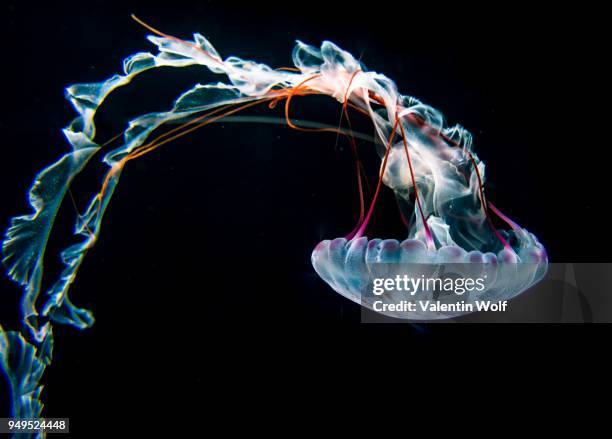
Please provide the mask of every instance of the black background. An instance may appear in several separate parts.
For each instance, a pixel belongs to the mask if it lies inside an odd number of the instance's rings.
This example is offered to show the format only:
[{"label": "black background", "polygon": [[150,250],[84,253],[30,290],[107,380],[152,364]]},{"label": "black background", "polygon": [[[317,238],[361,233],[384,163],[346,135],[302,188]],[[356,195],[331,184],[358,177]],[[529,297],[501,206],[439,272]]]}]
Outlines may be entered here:
[{"label": "black background", "polygon": [[[139,415],[162,418],[174,415],[201,416],[206,403],[222,410],[257,404],[266,393],[281,398],[315,392],[323,382],[326,392],[341,393],[346,386],[375,387],[369,379],[412,369],[422,374],[447,372],[458,363],[476,359],[479,372],[508,376],[536,356],[561,346],[566,354],[601,333],[596,328],[551,326],[361,325],[359,307],[333,292],[313,271],[309,255],[318,241],[345,235],[353,226],[358,208],[350,155],[341,139],[336,147],[334,135],[296,133],[283,126],[227,123],[211,126],[128,165],[106,215],[99,243],[87,258],[71,292],[74,302],[93,310],[97,324],[85,332],[56,327],[55,359],[45,378],[46,416],[70,416],[74,432],[88,431],[97,417]],[[490,8],[337,3],[216,3],[153,5],[114,5],[95,1],[67,6],[2,5],[3,81],[0,224],[28,210],[26,191],[36,173],[68,149],[60,131],[75,115],[62,93],[68,84],[103,80],[121,69],[121,60],[132,52],[154,49],[144,38],[147,32],[129,18],[131,12],[165,32],[187,39],[193,31],[206,35],[223,56],[236,55],[276,66],[288,66],[294,39],[317,45],[327,38],[362,59],[367,67],[395,80],[401,93],[413,95],[442,111],[450,123],[461,123],[474,134],[475,150],[487,165],[489,199],[545,243],[552,262],[609,262],[607,229],[608,177],[607,135],[600,108],[604,90],[598,87],[601,30],[596,11],[543,8],[516,4]],[[147,72],[133,85],[111,97],[97,119],[108,138],[129,116],[167,108],[176,96],[196,83],[219,79],[199,68]],[[330,101],[304,98],[294,104],[295,117],[336,124],[339,107]],[[369,236],[403,238],[391,195],[386,193]],[[0,322],[8,329],[17,327],[19,289],[5,278],[1,282]],[[71,205],[65,205],[57,227],[69,237]],[[81,210],[88,192],[75,186],[74,195]],[[48,257],[48,273],[58,269],[55,252]],[[375,156],[366,151],[372,171],[376,169]],[[250,114],[282,115],[265,109]],[[386,365],[380,373],[371,369],[373,365]],[[59,249],[61,238],[49,248]]]}]

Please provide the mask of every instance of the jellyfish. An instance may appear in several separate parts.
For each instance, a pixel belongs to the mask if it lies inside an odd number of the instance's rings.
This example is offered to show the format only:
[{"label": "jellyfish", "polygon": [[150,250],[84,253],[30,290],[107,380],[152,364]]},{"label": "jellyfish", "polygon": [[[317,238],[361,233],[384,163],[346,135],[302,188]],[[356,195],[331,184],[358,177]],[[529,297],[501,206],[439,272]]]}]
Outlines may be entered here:
[{"label": "jellyfish", "polygon": [[[410,263],[418,271],[421,265],[477,264],[494,278],[484,293],[492,297],[513,298],[542,279],[547,267],[547,253],[535,236],[506,216],[485,197],[485,166],[474,151],[470,133],[459,125],[447,126],[441,113],[411,96],[400,94],[394,82],[381,73],[367,69],[363,63],[328,40],[317,47],[297,41],[292,54],[293,66],[277,68],[235,56],[223,58],[206,38],[197,32],[190,41],[168,35],[133,17],[151,33],[146,38],[157,47],[155,53],[139,52],[124,59],[123,72],[98,83],[75,84],[66,88],[66,96],[78,114],[63,132],[71,148],[37,175],[28,193],[32,213],[13,218],[3,240],[3,261],[9,277],[22,286],[21,314],[23,325],[21,332],[4,332],[0,345],[4,369],[10,369],[7,359],[25,351],[27,363],[8,372],[15,389],[31,369],[36,378],[50,362],[53,343],[52,326],[57,323],[84,329],[95,323],[91,311],[75,306],[68,293],[87,254],[99,238],[104,213],[128,163],[198,129],[238,115],[255,106],[266,106],[273,112],[279,106],[288,127],[305,132],[333,132],[348,139],[355,161],[356,186],[359,196],[359,217],[353,229],[342,237],[323,241],[315,247],[311,257],[314,270],[334,291],[372,310],[373,302],[362,294],[375,264]],[[106,141],[96,133],[95,114],[110,94],[136,79],[141,73],[162,67],[180,68],[200,65],[225,81],[196,85],[179,96],[170,110],[143,114],[129,121],[125,130]],[[45,251],[59,209],[76,176],[99,155],[107,171],[84,211],[76,213],[73,243],[61,252],[63,270],[47,290],[41,291]],[[383,187],[393,191],[407,228],[406,240],[367,239],[366,231]],[[291,107],[298,97],[321,94],[338,102],[343,124],[338,126],[299,122],[291,118]],[[365,175],[355,138],[370,138],[381,160],[374,192],[367,201],[363,190]],[[373,125],[374,137],[361,135],[351,129],[351,113],[366,115]],[[411,320],[455,317],[450,314],[389,313],[394,316]],[[35,379],[24,389],[37,399]],[[495,227],[494,218],[506,224],[507,230]]]}]

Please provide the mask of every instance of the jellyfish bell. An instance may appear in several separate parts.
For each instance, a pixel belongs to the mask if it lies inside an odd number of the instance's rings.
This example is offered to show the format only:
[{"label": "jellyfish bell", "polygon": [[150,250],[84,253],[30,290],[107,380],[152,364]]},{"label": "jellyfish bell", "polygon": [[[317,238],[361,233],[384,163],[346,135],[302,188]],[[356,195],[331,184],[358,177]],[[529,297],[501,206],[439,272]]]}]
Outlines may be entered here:
[{"label": "jellyfish bell", "polygon": [[[352,239],[340,238],[320,242],[312,252],[311,260],[316,273],[337,293],[369,309],[393,317],[410,320],[434,320],[458,317],[473,311],[461,310],[446,312],[433,312],[424,309],[417,303],[413,310],[394,311],[382,310],[374,304],[381,298],[370,293],[373,278],[382,276],[386,279],[404,278],[428,280],[437,279],[443,272],[448,280],[449,273],[458,274],[462,279],[474,279],[474,288],[457,296],[456,291],[437,291],[426,286],[423,282],[414,291],[398,290],[386,292],[382,298],[386,304],[398,304],[407,299],[418,300],[418,302],[447,299],[451,301],[459,299],[463,302],[510,300],[540,281],[546,272],[548,262],[545,250],[533,235],[525,233],[524,240],[514,253],[504,248],[497,253],[475,251],[467,252],[459,246],[444,246],[436,250],[430,250],[423,241],[416,239],[407,239],[401,242],[393,239],[371,239],[361,237]],[[481,289],[478,285],[478,279],[484,279]]]},{"label": "jellyfish bell", "polygon": [[[503,214],[485,198],[485,165],[473,151],[471,134],[459,125],[448,127],[439,111],[411,97],[399,95],[393,85],[385,81],[370,86],[365,104],[376,128],[381,145],[378,149],[381,160],[378,184],[366,216],[361,218],[356,229],[344,238],[321,242],[312,252],[312,262],[316,272],[337,292],[368,308],[381,312],[375,305],[378,298],[369,293],[373,277],[382,275],[389,279],[400,276],[430,280],[453,273],[461,279],[483,279],[483,287],[478,291],[437,291],[421,287],[413,294],[421,300],[451,301],[459,296],[463,302],[511,299],[541,280],[547,269],[548,258],[545,249],[535,236]],[[364,234],[383,184],[394,192],[403,217],[408,219],[408,239],[400,243],[394,240],[367,239]],[[394,311],[382,310],[383,314],[406,319],[429,320],[455,317],[471,312],[468,307],[447,312],[431,312],[421,309]],[[397,290],[385,292],[386,303],[399,303],[406,296]],[[502,231],[494,224],[493,214],[511,227]],[[374,113],[370,105],[381,106]],[[388,106],[389,99],[396,105]]]},{"label": "jellyfish bell", "polygon": [[[395,125],[401,127],[392,131],[387,147],[381,150],[382,161],[378,185],[367,214],[358,227],[346,237],[318,243],[311,257],[315,271],[338,293],[368,308],[389,316],[412,320],[435,320],[457,317],[474,311],[473,307],[456,307],[449,310],[432,310],[419,306],[408,308],[396,306],[376,307],[380,299],[371,293],[372,279],[382,276],[386,279],[402,277],[422,280],[421,284],[414,287],[411,296],[418,297],[419,304],[424,302],[469,303],[511,299],[540,281],[546,272],[548,261],[545,249],[535,236],[506,216],[484,197],[484,165],[472,151],[471,135],[461,127],[444,128],[441,115],[437,111],[414,100],[408,100],[410,107],[399,110]],[[363,235],[375,206],[382,183],[393,190],[403,217],[410,219],[408,238],[401,243],[395,240],[368,239]],[[462,281],[461,288],[430,289],[425,282],[448,279],[451,274]],[[384,292],[385,305],[400,305],[406,298],[406,291],[393,290]],[[493,224],[492,213],[511,227],[507,230],[500,230]],[[467,279],[471,285],[481,280],[481,288],[466,292],[462,282]],[[399,132],[402,141],[393,143],[394,132]]]},{"label": "jellyfish bell", "polygon": [[[547,269],[548,259],[545,249],[535,236],[510,219],[484,197],[484,177],[485,167],[472,150],[471,135],[461,127],[444,128],[441,115],[435,110],[416,101],[407,101],[411,107],[399,109],[387,146],[380,149],[382,160],[378,184],[368,212],[355,230],[345,237],[319,243],[312,253],[312,263],[319,276],[340,294],[372,310],[389,316],[412,320],[436,320],[456,317],[475,311],[474,307],[457,307],[433,311],[425,307],[377,306],[381,299],[371,293],[373,278],[393,279],[400,277],[423,280],[421,284],[414,287],[411,296],[416,305],[433,302],[473,304],[478,301],[506,301],[518,295],[542,279]],[[408,239],[401,242],[390,239],[368,239],[363,235],[374,210],[379,192],[383,184],[394,192],[403,217],[409,218]],[[384,292],[385,305],[400,305],[406,298],[406,291],[393,290]],[[462,279],[460,289],[455,281],[449,289],[429,288],[427,282],[451,278]],[[494,225],[492,214],[511,227],[507,230],[500,230]],[[482,284],[480,288],[466,292],[463,283],[474,284],[477,280]]]}]

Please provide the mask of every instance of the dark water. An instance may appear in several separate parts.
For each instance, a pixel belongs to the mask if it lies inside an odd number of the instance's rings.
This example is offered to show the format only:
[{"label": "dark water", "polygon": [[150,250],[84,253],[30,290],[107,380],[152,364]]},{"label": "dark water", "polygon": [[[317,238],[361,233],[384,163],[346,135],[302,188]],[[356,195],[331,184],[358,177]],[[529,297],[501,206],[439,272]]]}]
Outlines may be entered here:
[{"label": "dark water", "polygon": [[[330,135],[296,133],[282,126],[229,123],[210,127],[166,147],[127,168],[104,221],[100,241],[87,258],[71,294],[75,302],[93,310],[98,322],[86,333],[57,327],[55,359],[45,378],[46,415],[70,417],[73,431],[84,432],[101,416],[200,416],[205,403],[225,407],[256,404],[275,384],[284,383],[278,397],[307,393],[313,384],[329,383],[332,388],[364,384],[353,380],[356,371],[367,377],[374,363],[390,363],[402,368],[419,361],[487,356],[495,363],[516,359],[511,352],[577,342],[569,328],[453,326],[361,325],[359,307],[336,294],[313,272],[309,255],[318,241],[345,235],[353,226],[357,212],[355,185],[347,146]],[[461,123],[474,134],[475,150],[487,165],[489,199],[540,238],[554,262],[608,262],[609,239],[600,206],[607,196],[605,139],[595,106],[598,25],[578,34],[577,24],[588,19],[563,11],[536,11],[522,8],[499,10],[445,10],[407,5],[386,9],[311,3],[286,6],[264,2],[243,7],[213,2],[167,6],[113,6],[98,1],[75,7],[2,5],[2,29],[5,39],[2,119],[1,225],[27,209],[25,193],[34,175],[67,148],[60,131],[74,115],[62,92],[67,84],[101,80],[120,70],[124,56],[153,48],[145,39],[146,32],[128,17],[131,12],[168,33],[183,37],[201,31],[224,56],[232,54],[278,66],[290,65],[294,39],[315,44],[326,38],[359,57],[369,67],[395,80],[401,93],[410,94],[441,110],[450,123]],[[166,109],[174,97],[197,82],[207,83],[214,77],[197,69],[145,73],[135,86],[117,93],[99,115],[100,126],[111,136],[125,118],[147,111]],[[401,238],[403,232],[391,195],[386,193],[370,236]],[[338,108],[326,101],[303,99],[295,102],[295,117],[336,124]],[[18,288],[3,278],[0,321],[7,329],[16,326]],[[57,227],[69,231],[70,206],[66,206]],[[76,202],[83,208],[87,192],[75,189]],[[281,116],[281,111],[256,110],[252,114]],[[366,152],[372,171],[376,167],[374,152]],[[98,174],[83,178],[84,187],[98,179]],[[580,333],[592,339],[594,330],[580,328]],[[51,256],[48,265],[51,272],[58,266]]]}]

